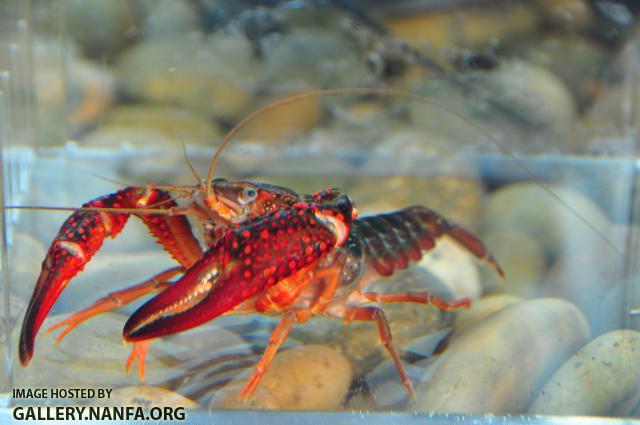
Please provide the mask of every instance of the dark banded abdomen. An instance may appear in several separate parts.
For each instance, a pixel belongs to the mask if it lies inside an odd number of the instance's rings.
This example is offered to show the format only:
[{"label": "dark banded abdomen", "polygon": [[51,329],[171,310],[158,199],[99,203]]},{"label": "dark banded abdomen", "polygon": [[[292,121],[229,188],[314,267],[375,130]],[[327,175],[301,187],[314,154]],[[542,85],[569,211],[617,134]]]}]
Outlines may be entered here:
[{"label": "dark banded abdomen", "polygon": [[479,260],[490,264],[502,276],[502,271],[493,257],[482,242],[472,233],[443,217],[431,209],[421,206],[413,206],[395,212],[362,218],[355,221],[352,226],[345,248],[354,253],[359,251],[366,265],[371,266],[382,276],[389,276],[397,269],[405,269],[413,262],[420,260],[425,252],[433,248],[438,238],[446,234],[457,242]]}]

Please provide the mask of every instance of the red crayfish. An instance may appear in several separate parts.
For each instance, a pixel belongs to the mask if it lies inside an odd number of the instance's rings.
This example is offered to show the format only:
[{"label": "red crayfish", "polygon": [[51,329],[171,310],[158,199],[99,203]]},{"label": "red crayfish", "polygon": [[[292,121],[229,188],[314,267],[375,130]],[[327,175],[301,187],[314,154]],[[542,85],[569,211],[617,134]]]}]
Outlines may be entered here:
[{"label": "red crayfish", "polygon": [[[349,196],[337,188],[304,196],[286,188],[269,184],[213,178],[216,163],[222,149],[243,125],[265,111],[285,103],[315,96],[346,93],[369,93],[407,97],[431,103],[435,102],[413,94],[384,89],[335,89],[299,94],[276,102],[249,115],[228,134],[213,158],[207,178],[194,187],[159,186],[129,187],[91,201],[76,209],[62,226],[50,247],[25,315],[19,342],[20,361],[26,367],[33,355],[36,334],[56,300],[72,278],[79,273],[98,250],[107,236],[114,238],[123,228],[130,215],[140,218],[158,242],[180,264],[135,286],[112,294],[99,300],[91,307],[57,324],[52,328],[66,327],[57,339],[62,338],[77,325],[95,315],[114,309],[152,292],[160,292],[138,309],[124,325],[124,340],[135,343],[127,365],[128,371],[136,357],[142,379],[145,354],[151,339],[192,328],[223,314],[258,313],[281,317],[259,362],[241,393],[242,397],[249,398],[294,324],[303,323],[317,315],[339,318],[347,322],[355,320],[376,322],[382,343],[392,358],[408,393],[413,394],[412,386],[394,344],[383,310],[372,304],[390,302],[415,302],[434,305],[444,310],[470,305],[468,298],[450,304],[427,292],[374,293],[365,291],[368,283],[408,267],[434,246],[438,237],[450,236],[478,259],[489,264],[502,276],[502,270],[480,240],[471,233],[426,207],[416,206],[386,214],[357,219],[357,210]],[[194,235],[186,214],[203,223],[205,250]]]}]

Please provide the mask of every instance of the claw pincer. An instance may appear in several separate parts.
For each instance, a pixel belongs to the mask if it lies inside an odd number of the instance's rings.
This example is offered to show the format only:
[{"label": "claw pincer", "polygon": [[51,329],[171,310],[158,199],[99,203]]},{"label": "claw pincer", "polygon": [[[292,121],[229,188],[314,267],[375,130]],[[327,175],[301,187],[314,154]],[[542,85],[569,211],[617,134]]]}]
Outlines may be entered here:
[{"label": "claw pincer", "polygon": [[300,203],[296,207],[282,210],[246,222],[225,232],[221,239],[173,285],[139,308],[128,320],[123,331],[124,338],[129,341],[140,341],[178,332],[192,328],[232,310],[236,306],[322,258],[334,249],[336,245],[344,241],[351,222],[351,202],[347,197],[348,217],[341,216],[337,218],[314,203]]},{"label": "claw pincer", "polygon": [[[121,213],[100,211],[99,208],[121,208],[126,209],[147,208],[155,203],[161,202],[161,208],[169,208],[175,205],[167,193],[156,189],[130,187],[85,203],[82,208],[96,208],[96,210],[77,210],[65,221],[54,240],[42,264],[42,268],[25,315],[20,337],[19,350],[21,364],[27,365],[33,355],[35,338],[45,318],[70,280],[83,270],[86,264],[99,249],[107,236],[114,238],[123,228],[131,213],[125,212]],[[187,241],[173,248],[174,243],[164,244],[166,249],[173,255],[183,259],[189,256],[200,255],[196,239],[190,240],[182,237],[185,229],[189,229],[187,219],[179,215],[175,217],[140,215],[150,230],[159,240],[166,239],[169,233],[182,236],[171,240]]]}]

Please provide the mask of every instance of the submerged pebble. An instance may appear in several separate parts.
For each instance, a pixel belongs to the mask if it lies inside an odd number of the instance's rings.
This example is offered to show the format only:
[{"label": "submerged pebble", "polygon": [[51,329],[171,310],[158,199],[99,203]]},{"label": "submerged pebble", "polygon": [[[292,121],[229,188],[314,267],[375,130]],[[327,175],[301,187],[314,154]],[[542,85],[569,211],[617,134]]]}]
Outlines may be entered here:
[{"label": "submerged pebble", "polygon": [[510,414],[522,413],[528,405],[532,396],[538,387],[544,383],[557,367],[586,342],[589,336],[588,324],[582,313],[572,304],[560,299],[542,298],[515,304],[487,317],[471,326],[454,340],[431,368],[417,392],[414,408],[421,411],[438,412]]},{"label": "submerged pebble", "polygon": [[545,133],[550,132],[550,136],[565,134],[571,127],[576,117],[577,109],[575,101],[572,95],[561,79],[545,68],[526,61],[513,59],[509,61],[503,61],[497,69],[487,74],[486,83],[492,97],[506,105],[516,114],[525,119],[532,126]]},{"label": "submerged pebble", "polygon": [[[160,143],[163,139],[170,143],[169,147],[180,148],[180,142],[208,144],[214,143],[221,135],[220,131],[213,121],[199,113],[175,107],[150,104],[140,104],[138,105],[120,105],[109,110],[104,117],[99,131],[104,132],[110,129],[127,129],[131,132],[127,141],[136,142],[138,138],[135,133],[144,132],[152,132],[156,139],[154,144]],[[148,142],[149,147],[154,145]]]},{"label": "submerged pebble", "polygon": [[[472,84],[484,88],[473,96],[462,86],[444,78],[431,78],[416,82],[410,89],[435,101],[428,104],[414,101],[409,107],[409,116],[415,127],[421,128],[449,142],[452,149],[464,148],[477,150],[481,148],[496,149],[496,141],[502,146],[530,151],[537,150],[549,142],[549,138],[564,134],[572,127],[577,111],[575,101],[563,81],[546,68],[520,59],[511,59],[500,62],[490,70],[475,72]],[[489,138],[483,129],[491,128]]]},{"label": "submerged pebble", "polygon": [[[117,115],[109,115],[103,126],[82,138],[83,144],[89,148],[95,148],[103,150],[116,149],[128,150],[135,149],[153,149],[161,151],[164,155],[150,159],[138,158],[134,161],[122,161],[121,172],[125,177],[134,176],[147,183],[152,175],[157,183],[159,178],[171,182],[167,177],[176,175],[182,167],[186,167],[184,156],[181,152],[183,143],[209,145],[217,142],[219,135],[217,127],[197,115],[189,116],[189,112],[167,108],[153,108],[146,111],[128,107],[116,108]],[[138,123],[122,118],[121,113],[127,113],[131,120],[138,118]]]},{"label": "submerged pebble", "polygon": [[[561,185],[549,185],[545,188],[534,182],[521,182],[505,186],[491,193],[484,209],[481,221],[482,233],[484,235],[497,231],[515,230],[526,233],[541,243],[548,257],[553,260],[563,252],[575,252],[586,246],[602,243],[601,236],[596,233],[593,228],[603,232],[609,228],[609,220],[602,210],[588,197],[581,193]],[[546,189],[554,193],[553,197]]]},{"label": "submerged pebble", "polygon": [[161,1],[151,0],[136,0],[131,4],[136,10],[136,15],[143,17],[140,23],[143,27],[142,31],[145,37],[156,37],[165,36],[169,34],[184,33],[197,30],[200,23],[198,15],[193,4],[186,0],[165,0]]},{"label": "submerged pebble", "polygon": [[454,322],[452,332],[459,334],[472,325],[491,315],[512,305],[523,301],[522,297],[508,294],[497,294],[483,297],[474,301],[469,309],[461,309],[456,316]]},{"label": "submerged pebble", "polygon": [[[418,80],[408,88],[412,91],[431,99],[439,103],[412,102],[408,105],[409,117],[413,126],[423,132],[422,142],[431,146],[438,146],[438,152],[446,152],[476,149],[492,145],[484,138],[479,138],[479,131],[477,127],[462,117],[484,118],[489,114],[489,119],[494,118],[491,113],[487,114],[487,106],[485,101],[477,96],[467,96],[460,87],[445,79],[429,78],[431,79]],[[497,126],[491,125],[492,130]],[[439,105],[445,105],[446,109]],[[487,124],[481,124],[484,128]]]},{"label": "submerged pebble", "polygon": [[367,80],[373,80],[360,51],[345,37],[338,33],[312,28],[295,29],[286,35],[275,34],[262,40],[263,63],[260,77],[268,83],[270,87],[279,86],[286,88],[311,86],[330,87],[356,87],[366,85]]},{"label": "submerged pebble", "polygon": [[373,177],[359,178],[348,188],[349,194],[357,205],[362,216],[381,213],[389,212],[417,204],[426,206],[438,212],[442,215],[463,226],[473,230],[480,212],[480,201],[483,194],[483,188],[479,181],[471,177],[474,172],[474,165],[468,161],[463,161],[445,158],[438,158],[438,165],[449,164],[445,167],[454,166],[464,166],[466,171],[470,174],[469,178],[462,178],[446,176],[412,177],[405,176]]},{"label": "submerged pebble", "polygon": [[437,13],[416,13],[404,16],[395,17],[387,21],[387,25],[394,36],[406,39],[420,46],[426,44],[436,47],[456,46],[460,47],[481,46],[501,37],[509,37],[532,30],[538,22],[538,17],[534,8],[526,4],[516,4],[498,8],[469,8],[460,10]]},{"label": "submerged pebble", "polygon": [[200,113],[218,118],[231,119],[245,113],[250,105],[250,98],[254,85],[254,75],[252,67],[252,56],[250,44],[243,36],[236,34],[223,35],[219,34],[214,37],[190,34],[186,36],[172,36],[146,40],[124,52],[118,59],[117,72],[122,87],[128,95],[154,102],[178,105]]},{"label": "submerged pebble", "polygon": [[246,382],[242,380],[234,380],[214,395],[209,407],[215,409],[244,409],[249,408],[273,410],[335,410],[340,406],[351,383],[352,371],[351,366],[344,356],[330,347],[319,345],[306,345],[299,348],[290,349],[277,354],[274,360],[260,381],[251,399],[247,402],[240,401],[237,396]]},{"label": "submerged pebble", "polygon": [[640,333],[632,330],[616,330],[604,334],[593,340],[578,351],[563,365],[556,372],[543,387],[529,408],[529,413],[555,415],[576,415],[627,416],[640,400]]},{"label": "submerged pebble", "polygon": [[484,234],[482,239],[500,265],[504,272],[506,278],[502,279],[491,269],[486,267],[482,269],[482,280],[485,291],[492,292],[504,292],[516,294],[522,296],[533,296],[537,295],[547,267],[547,261],[546,254],[540,242],[533,236],[523,231],[516,229],[501,229]]},{"label": "submerged pebble", "polygon": [[[640,85],[636,80],[630,80],[602,87],[599,95],[585,113],[580,126],[576,126],[570,141],[574,141],[575,145],[597,152],[610,152],[616,154],[629,154],[636,151],[636,147],[629,138],[630,124],[640,118],[640,111],[635,109],[629,110],[626,105],[630,103],[635,105],[640,99],[639,91]],[[637,54],[638,46],[631,46],[636,55],[632,58],[626,58],[622,63],[636,62],[640,59]]]},{"label": "submerged pebble", "polygon": [[[636,255],[630,242],[640,235],[639,228],[632,226],[614,225],[609,227],[604,234],[609,242],[596,240],[589,245],[582,246],[573,251],[564,252],[549,270],[542,288],[545,294],[562,297],[578,305],[590,321],[593,332],[597,334],[624,326],[622,302],[625,296],[624,283],[620,283],[629,271],[627,266],[632,259]],[[628,284],[632,284],[633,280],[629,280]],[[632,251],[626,251],[630,246]]]},{"label": "submerged pebble", "polygon": [[[240,136],[246,140],[251,140],[266,141],[273,143],[286,141],[287,136],[294,136],[309,131],[317,125],[321,114],[322,109],[320,99],[316,97],[295,102],[283,105],[275,109],[271,110],[260,116],[249,124],[242,132]],[[294,95],[296,93],[276,97],[268,100],[265,104],[273,102],[286,97]]]},{"label": "submerged pebble", "polygon": [[582,0],[536,0],[536,4],[544,17],[548,22],[563,29],[574,30],[582,29],[590,24],[594,16],[588,1]]},{"label": "submerged pebble", "polygon": [[[437,242],[435,249],[426,253],[417,266],[423,268],[433,274],[443,282],[451,292],[451,296],[453,300],[465,298],[476,299],[481,295],[482,289],[476,258],[468,251],[459,245],[449,239],[443,238]],[[489,270],[495,273],[494,269]]]},{"label": "submerged pebble", "polygon": [[[133,34],[133,13],[130,3],[126,0],[70,0],[64,7],[51,10],[50,15],[43,18],[54,32],[59,29],[61,14],[65,32],[69,35],[81,46],[84,53],[88,56],[101,59],[109,56],[126,43],[127,39]],[[33,9],[41,9],[37,7]]]},{"label": "submerged pebble", "polygon": [[[574,34],[553,34],[539,38],[526,40],[522,43],[515,43],[512,49],[512,53],[524,58],[530,62],[546,68],[562,79],[578,102],[579,109],[584,109],[602,89],[601,79],[606,68],[610,61],[610,56],[604,48],[587,38]],[[576,145],[580,147],[584,145]]]}]

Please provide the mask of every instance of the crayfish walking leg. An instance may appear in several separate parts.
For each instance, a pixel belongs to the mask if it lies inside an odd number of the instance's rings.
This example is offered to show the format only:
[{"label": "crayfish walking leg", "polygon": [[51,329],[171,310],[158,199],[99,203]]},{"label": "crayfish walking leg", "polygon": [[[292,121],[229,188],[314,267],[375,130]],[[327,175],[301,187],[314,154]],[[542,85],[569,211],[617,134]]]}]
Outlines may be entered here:
[{"label": "crayfish walking leg", "polygon": [[274,330],[271,335],[266,348],[261,358],[255,367],[252,374],[239,394],[239,398],[245,401],[250,398],[275,356],[280,346],[284,343],[296,321],[295,312],[286,312],[279,323]]},{"label": "crayfish walking leg", "polygon": [[106,296],[95,301],[93,305],[76,313],[69,317],[53,325],[47,329],[47,333],[64,326],[67,327],[56,337],[55,344],[57,344],[70,332],[76,327],[86,321],[100,314],[117,309],[153,292],[161,291],[167,288],[171,284],[168,280],[185,271],[183,267],[177,266],[164,271],[138,284],[119,291],[112,292]]},{"label": "crayfish walking leg", "polygon": [[460,308],[462,307],[467,308],[471,307],[471,299],[465,298],[449,303],[427,291],[420,291],[418,292],[381,293],[365,292],[360,295],[366,299],[366,300],[379,303],[413,302],[423,304],[431,304],[435,306],[440,310],[447,311]]},{"label": "crayfish walking leg", "polygon": [[403,384],[410,396],[414,397],[414,390],[402,361],[399,353],[393,342],[390,328],[383,310],[377,307],[352,307],[346,309],[341,317],[347,323],[354,320],[361,321],[375,321],[378,327],[381,342],[390,355],[398,371]]}]

